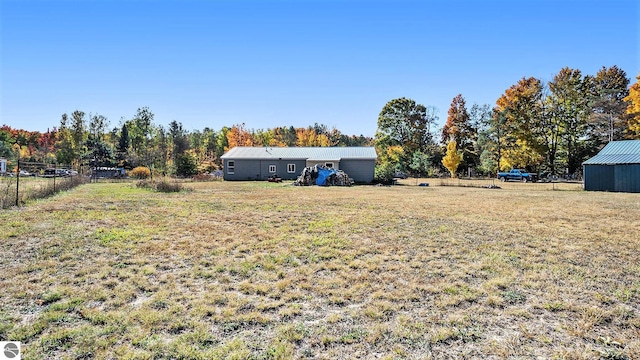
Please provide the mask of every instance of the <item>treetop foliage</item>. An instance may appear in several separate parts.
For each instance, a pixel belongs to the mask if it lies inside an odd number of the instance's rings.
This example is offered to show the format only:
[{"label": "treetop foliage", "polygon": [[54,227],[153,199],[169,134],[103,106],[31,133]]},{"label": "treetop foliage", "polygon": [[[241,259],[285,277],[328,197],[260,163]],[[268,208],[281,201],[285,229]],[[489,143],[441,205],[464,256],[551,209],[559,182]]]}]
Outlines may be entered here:
[{"label": "treetop foliage", "polygon": [[75,167],[88,166],[120,166],[129,169],[142,165],[162,174],[187,174],[213,171],[222,166],[220,155],[236,146],[375,146],[379,155],[376,173],[386,178],[401,170],[421,177],[441,173],[448,146],[453,142],[461,156],[457,169],[491,175],[500,170],[516,167],[539,172],[571,174],[581,171],[582,162],[597,153],[608,141],[624,139],[640,139],[640,74],[632,86],[623,69],[613,66],[601,68],[595,75],[584,75],[579,69],[562,68],[548,83],[534,77],[523,77],[504,91],[493,106],[489,104],[473,104],[470,110],[462,93],[453,97],[444,126],[436,130],[436,110],[405,97],[393,99],[384,104],[378,116],[376,138],[343,134],[337,129],[321,124],[305,127],[282,126],[271,129],[249,129],[242,123],[215,130],[208,127],[202,130],[187,131],[179,121],[173,119],[166,128],[154,123],[155,115],[148,107],[139,107],[131,118],[122,118],[117,126],[110,128],[109,120],[105,116],[77,110],[61,116],[59,125],[44,133],[15,129],[5,125],[0,128],[0,156],[13,162],[17,159],[50,164],[57,163]]},{"label": "treetop foliage", "polygon": [[69,114],[62,114],[59,127],[45,133],[14,129],[6,125],[0,128],[0,156],[12,162],[19,158],[23,161],[46,164],[56,163],[77,168],[97,166],[134,168],[140,166],[149,168],[155,173],[189,176],[202,172],[211,172],[221,167],[220,156],[234,146],[371,146],[373,139],[362,136],[347,136],[334,128],[330,129],[325,125],[315,124],[306,128],[284,127],[262,130],[247,129],[244,124],[237,124],[217,131],[207,127],[202,130],[187,131],[180,122],[172,120],[167,128],[154,124],[155,114],[147,107],[140,107],[130,119],[122,118],[119,125],[110,129],[109,121],[105,116],[76,110]]},{"label": "treetop foliage", "polygon": [[[563,68],[548,83],[534,77],[524,77],[508,88],[496,101],[495,106],[474,104],[470,111],[462,94],[458,94],[452,100],[446,122],[441,130],[440,141],[448,146],[453,142],[462,155],[457,168],[494,176],[497,171],[517,167],[541,173],[558,174],[574,174],[580,172],[582,162],[594,155],[609,141],[640,138],[640,89],[637,81],[631,88],[625,72],[616,66],[601,68],[595,76],[582,74],[579,69]],[[398,171],[408,171],[416,175],[435,172],[447,150],[441,145],[434,144],[430,128],[432,118],[424,112],[427,107],[405,97],[386,102],[378,118],[378,131],[375,139],[379,154],[384,154],[387,147],[402,146],[404,155],[396,161],[392,158],[380,156],[378,166],[387,168],[391,167]],[[388,167],[387,161],[394,162]]]}]

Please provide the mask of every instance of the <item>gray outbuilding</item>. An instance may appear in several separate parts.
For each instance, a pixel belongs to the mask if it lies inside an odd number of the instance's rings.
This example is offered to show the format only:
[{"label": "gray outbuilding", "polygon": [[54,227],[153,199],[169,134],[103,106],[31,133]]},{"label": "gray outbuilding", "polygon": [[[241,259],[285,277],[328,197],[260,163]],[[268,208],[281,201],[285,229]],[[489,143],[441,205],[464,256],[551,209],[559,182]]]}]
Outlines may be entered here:
[{"label": "gray outbuilding", "polygon": [[608,143],[597,155],[583,163],[584,185],[584,190],[595,191],[630,192],[636,193],[640,192],[640,140],[626,140],[622,141],[613,141]]},{"label": "gray outbuilding", "polygon": [[277,176],[286,180],[295,180],[303,169],[318,164],[338,170],[342,170],[358,183],[371,183],[374,178],[374,172],[377,155],[374,147],[234,147],[221,157],[223,161],[224,169],[223,180],[265,180],[271,176]]}]

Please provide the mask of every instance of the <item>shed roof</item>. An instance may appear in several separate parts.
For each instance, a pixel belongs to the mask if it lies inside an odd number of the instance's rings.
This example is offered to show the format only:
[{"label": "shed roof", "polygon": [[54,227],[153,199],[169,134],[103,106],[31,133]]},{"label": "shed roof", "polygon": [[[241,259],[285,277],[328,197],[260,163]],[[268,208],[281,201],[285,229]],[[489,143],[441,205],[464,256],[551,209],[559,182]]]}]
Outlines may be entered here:
[{"label": "shed roof", "polygon": [[625,164],[640,164],[640,140],[625,140],[621,141],[614,141],[610,142],[595,156],[583,163],[583,165],[602,165]]},{"label": "shed roof", "polygon": [[304,160],[308,159],[325,160],[358,159],[370,159],[374,160],[378,157],[374,147],[234,147],[221,157],[223,159],[300,159]]}]

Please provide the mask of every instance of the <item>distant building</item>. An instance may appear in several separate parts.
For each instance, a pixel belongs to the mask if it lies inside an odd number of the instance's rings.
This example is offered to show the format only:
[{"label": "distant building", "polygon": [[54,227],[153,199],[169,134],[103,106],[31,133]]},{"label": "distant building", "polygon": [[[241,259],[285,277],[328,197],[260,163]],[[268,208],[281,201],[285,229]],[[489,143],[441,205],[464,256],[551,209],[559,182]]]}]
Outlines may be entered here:
[{"label": "distant building", "polygon": [[640,140],[626,140],[622,141],[613,141],[608,143],[597,155],[583,163],[584,185],[584,190],[596,191],[631,192],[636,193],[640,192]]},{"label": "distant building", "polygon": [[126,175],[124,168],[118,167],[119,168],[113,167],[94,167],[92,171],[91,177],[96,178],[124,178]]},{"label": "distant building", "polygon": [[374,172],[377,155],[374,147],[234,147],[221,157],[224,164],[224,171],[223,176],[224,180],[265,180],[270,176],[277,176],[283,179],[293,180],[297,178],[305,167],[310,167],[318,164],[338,170],[342,170],[358,183],[371,183],[374,178]]}]

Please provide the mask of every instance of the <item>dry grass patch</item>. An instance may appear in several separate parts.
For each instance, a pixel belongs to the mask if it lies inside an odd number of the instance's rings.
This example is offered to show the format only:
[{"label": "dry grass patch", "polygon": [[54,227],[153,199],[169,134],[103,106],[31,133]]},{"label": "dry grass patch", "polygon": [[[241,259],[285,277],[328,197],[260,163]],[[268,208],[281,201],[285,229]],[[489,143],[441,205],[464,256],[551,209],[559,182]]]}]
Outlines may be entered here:
[{"label": "dry grass patch", "polygon": [[402,186],[398,187],[302,188],[266,183],[209,182],[184,184],[190,191],[173,194],[151,192],[125,184],[90,184],[23,208],[0,212],[4,255],[0,260],[0,277],[4,290],[0,295],[0,338],[23,341],[27,358],[345,358],[444,358],[451,357],[634,358],[640,349],[640,197],[636,194],[590,193],[579,191],[526,191],[525,187],[496,190],[475,188]]}]

